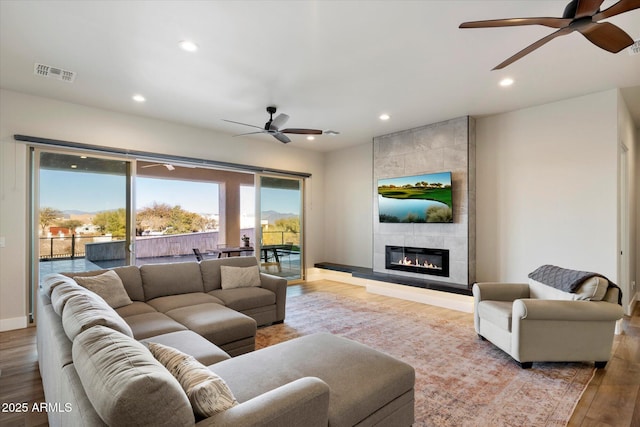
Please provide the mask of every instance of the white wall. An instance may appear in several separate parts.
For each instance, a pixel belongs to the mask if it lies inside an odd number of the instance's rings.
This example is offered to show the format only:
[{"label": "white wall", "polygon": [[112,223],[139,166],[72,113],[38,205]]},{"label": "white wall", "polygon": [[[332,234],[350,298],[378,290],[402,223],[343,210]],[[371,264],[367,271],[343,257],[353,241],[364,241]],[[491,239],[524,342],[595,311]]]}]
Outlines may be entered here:
[{"label": "white wall", "polygon": [[[600,272],[614,281],[618,280],[617,260],[618,230],[618,131],[617,126],[618,94],[616,89],[511,112],[477,119],[476,143],[477,281],[526,281],[528,273],[542,264],[548,263],[571,268]],[[351,249],[354,242],[367,242],[362,247],[368,247],[367,235],[370,225],[355,219],[371,217],[372,203],[358,197],[367,185],[371,187],[369,165],[372,159],[369,144],[329,154],[326,160],[325,261],[369,267],[369,255]]]},{"label": "white wall", "polygon": [[326,158],[325,179],[325,216],[324,221],[325,261],[362,267],[372,268],[373,238],[373,221],[372,210],[373,202],[371,189],[373,180],[373,142],[367,143],[328,153]]},{"label": "white wall", "polygon": [[103,146],[177,155],[311,173],[307,186],[308,191],[305,203],[306,233],[306,266],[323,261],[324,154],[296,148],[266,139],[233,138],[229,135],[163,121],[128,115],[2,90],[0,94],[0,142],[2,146],[0,194],[0,236],[5,237],[6,246],[0,249],[0,330],[25,326],[26,320],[28,263],[26,246],[28,241],[27,219],[27,153],[25,145],[14,141],[13,134],[20,134]]},{"label": "white wall", "polygon": [[[627,148],[628,184],[628,209],[627,213],[629,220],[629,249],[627,254],[629,265],[629,277],[619,277],[618,285],[623,289],[623,305],[628,315],[632,313],[632,304],[638,291],[637,285],[640,273],[638,258],[638,239],[637,235],[639,223],[637,206],[639,202],[638,197],[638,187],[640,179],[640,172],[637,159],[640,144],[639,135],[623,97],[619,93],[618,100],[618,124],[619,156],[622,151],[622,144]],[[625,251],[620,240],[618,251]],[[636,288],[632,286],[632,281],[636,281]]]},{"label": "white wall", "polygon": [[568,268],[599,272],[613,281],[617,281],[617,235],[618,183],[617,90],[612,90],[484,118],[477,119],[477,281],[526,281],[528,273],[543,264],[552,264]]}]

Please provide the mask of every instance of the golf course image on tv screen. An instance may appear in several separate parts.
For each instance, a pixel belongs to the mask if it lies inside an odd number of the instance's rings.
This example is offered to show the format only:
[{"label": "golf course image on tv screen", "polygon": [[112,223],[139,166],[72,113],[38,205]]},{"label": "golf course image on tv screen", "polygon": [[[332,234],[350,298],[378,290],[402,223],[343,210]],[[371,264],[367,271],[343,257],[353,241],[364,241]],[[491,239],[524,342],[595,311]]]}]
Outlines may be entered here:
[{"label": "golf course image on tv screen", "polygon": [[384,179],[378,180],[378,195],[379,219],[381,223],[453,223],[451,172],[436,173]]}]

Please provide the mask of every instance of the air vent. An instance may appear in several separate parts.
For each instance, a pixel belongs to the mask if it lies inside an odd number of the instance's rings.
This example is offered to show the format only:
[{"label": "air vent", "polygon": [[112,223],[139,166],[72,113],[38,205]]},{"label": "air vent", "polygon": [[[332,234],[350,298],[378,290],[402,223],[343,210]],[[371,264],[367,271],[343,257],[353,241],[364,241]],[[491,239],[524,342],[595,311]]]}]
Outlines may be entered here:
[{"label": "air vent", "polygon": [[635,40],[634,44],[631,45],[628,49],[629,56],[630,55],[636,55],[640,54],[640,38],[639,40]]},{"label": "air vent", "polygon": [[48,78],[52,78],[66,82],[72,83],[75,79],[76,73],[74,72],[51,66],[39,63],[35,63],[34,68],[34,74],[44,77]]}]

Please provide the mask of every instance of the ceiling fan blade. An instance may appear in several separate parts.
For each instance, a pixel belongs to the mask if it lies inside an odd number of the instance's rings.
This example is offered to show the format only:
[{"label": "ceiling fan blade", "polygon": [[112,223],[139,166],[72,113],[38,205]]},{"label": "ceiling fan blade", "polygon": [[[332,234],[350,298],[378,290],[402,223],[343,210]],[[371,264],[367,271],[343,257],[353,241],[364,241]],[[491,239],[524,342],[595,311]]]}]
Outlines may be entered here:
[{"label": "ceiling fan blade", "polygon": [[593,16],[598,10],[600,6],[604,0],[578,0],[578,2],[575,14],[575,19]]},{"label": "ceiling fan blade", "polygon": [[279,132],[272,133],[272,135],[281,142],[284,143],[288,143],[292,141],[285,135]]},{"label": "ceiling fan blade", "polygon": [[583,28],[579,28],[578,31],[591,42],[597,46],[612,53],[616,53],[633,44],[634,40],[624,31],[618,27],[608,22],[602,23],[594,23]]},{"label": "ceiling fan blade", "polygon": [[640,0],[621,0],[619,1],[603,11],[594,15],[593,20],[598,21],[604,19],[623,13],[640,8]]},{"label": "ceiling fan blade", "polygon": [[233,135],[233,137],[240,136],[250,135],[264,133],[269,133],[261,129],[261,131],[258,131],[245,133]]},{"label": "ceiling fan blade", "polygon": [[280,131],[281,133],[298,134],[300,134],[321,135],[323,133],[322,130],[313,129],[295,128],[288,128]]},{"label": "ceiling fan blade", "polygon": [[520,18],[502,19],[478,21],[466,22],[460,24],[459,28],[479,28],[496,27],[513,26],[536,25],[541,25],[553,28],[561,28],[570,24],[572,20],[571,19],[548,17],[535,17],[531,18]]},{"label": "ceiling fan blade", "polygon": [[576,30],[569,27],[565,27],[556,31],[545,37],[539,40],[525,48],[493,68],[493,70],[501,69],[520,59],[535,50],[557,37],[568,34]]},{"label": "ceiling fan blade", "polygon": [[232,123],[241,125],[255,128],[260,129],[262,129],[262,127],[248,124],[240,122],[224,119],[221,120]]},{"label": "ceiling fan blade", "polygon": [[270,125],[268,130],[278,131],[280,127],[284,125],[289,119],[289,117],[287,114],[283,114],[281,113],[274,119],[272,121]]}]

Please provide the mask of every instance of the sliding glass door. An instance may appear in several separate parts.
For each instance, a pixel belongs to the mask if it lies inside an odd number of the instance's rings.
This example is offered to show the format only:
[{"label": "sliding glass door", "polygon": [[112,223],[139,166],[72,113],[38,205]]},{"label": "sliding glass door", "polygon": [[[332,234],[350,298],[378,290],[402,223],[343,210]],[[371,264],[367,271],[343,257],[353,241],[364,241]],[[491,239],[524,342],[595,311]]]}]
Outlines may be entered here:
[{"label": "sliding glass door", "polygon": [[71,153],[34,150],[32,159],[34,163],[33,231],[34,235],[32,249],[36,276],[40,277],[49,273],[95,270],[129,264],[130,232],[130,164],[126,161]]},{"label": "sliding glass door", "polygon": [[262,271],[284,277],[290,282],[294,282],[304,279],[303,258],[303,190],[303,179],[276,177],[259,175],[257,180],[259,185],[257,203],[260,219],[256,229],[259,236],[259,256]]}]

